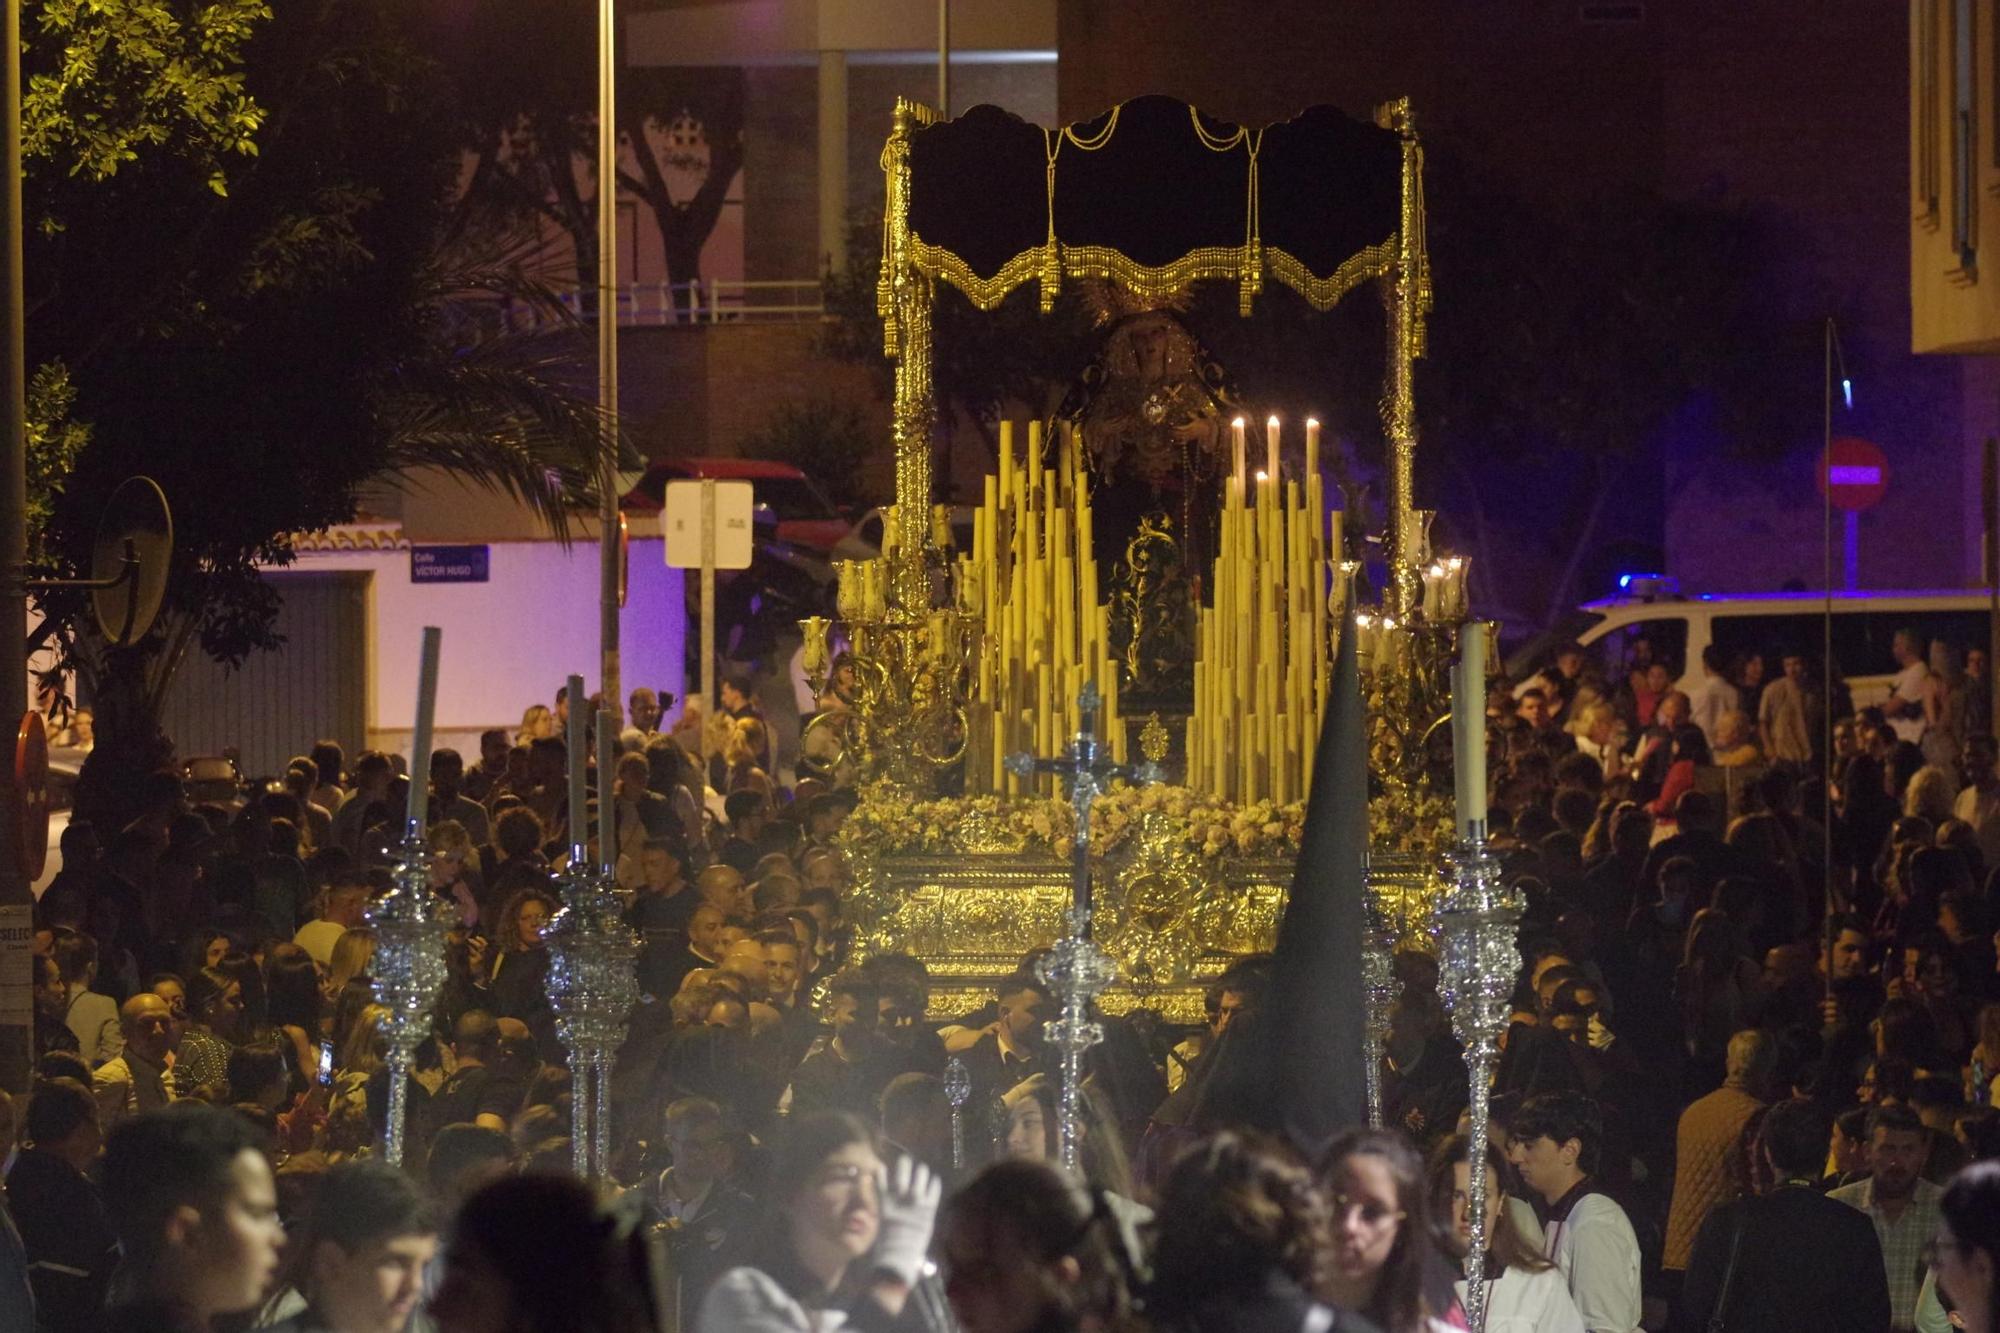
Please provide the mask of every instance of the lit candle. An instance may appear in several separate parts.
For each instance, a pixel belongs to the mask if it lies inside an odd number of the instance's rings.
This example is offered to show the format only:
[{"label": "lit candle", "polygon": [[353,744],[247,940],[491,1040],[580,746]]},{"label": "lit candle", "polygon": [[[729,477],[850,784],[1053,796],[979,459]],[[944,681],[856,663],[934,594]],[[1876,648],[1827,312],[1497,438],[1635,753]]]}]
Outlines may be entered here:
[{"label": "lit candle", "polygon": [[422,631],[419,680],[410,759],[406,830],[412,835],[421,834],[426,827],[428,803],[428,774],[433,743],[435,708],[441,639],[441,628],[427,625]]},{"label": "lit candle", "polygon": [[1486,761],[1486,665],[1489,627],[1484,621],[1469,621],[1460,629],[1460,656],[1452,671],[1452,729],[1454,753],[1456,820],[1460,838],[1468,838],[1471,824],[1476,821],[1483,827],[1488,807]]},{"label": "lit candle", "polygon": [[582,675],[572,675],[568,678],[566,695],[567,709],[567,830],[572,849],[571,862],[581,864],[585,855],[584,849],[587,836],[586,735],[585,719],[589,713]]},{"label": "lit candle", "polygon": [[1246,449],[1246,423],[1243,417],[1236,417],[1232,423],[1233,468],[1232,477],[1239,493],[1247,490]]},{"label": "lit candle", "polygon": [[608,709],[600,709],[596,715],[596,743],[598,815],[597,822],[599,848],[598,859],[606,874],[614,873],[617,859],[615,772],[618,753],[616,715]]},{"label": "lit candle", "polygon": [[1274,415],[1267,419],[1267,458],[1266,471],[1272,479],[1277,479],[1280,471],[1280,422],[1278,416]]},{"label": "lit candle", "polygon": [[1308,417],[1306,424],[1306,456],[1305,469],[1307,477],[1317,477],[1319,472],[1320,423],[1314,418]]}]

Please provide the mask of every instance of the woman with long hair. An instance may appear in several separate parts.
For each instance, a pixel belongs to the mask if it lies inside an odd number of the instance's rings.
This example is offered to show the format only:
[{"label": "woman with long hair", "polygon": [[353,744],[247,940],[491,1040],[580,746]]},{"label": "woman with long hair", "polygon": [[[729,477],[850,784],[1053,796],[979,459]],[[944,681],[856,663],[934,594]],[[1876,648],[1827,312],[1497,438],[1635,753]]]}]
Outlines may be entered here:
[{"label": "woman with long hair", "polygon": [[1403,1137],[1388,1130],[1356,1129],[1342,1135],[1329,1148],[1320,1177],[1329,1195],[1333,1219],[1333,1247],[1323,1298],[1334,1307],[1356,1311],[1388,1333],[1446,1333],[1449,1327],[1440,1316],[1449,1309],[1450,1299],[1429,1223],[1422,1161]]},{"label": "woman with long hair", "polygon": [[1119,1333],[1136,1327],[1127,1263],[1119,1251],[1123,1243],[1101,1193],[1089,1193],[1057,1168],[1039,1161],[1011,1160],[990,1165],[953,1197],[939,1225],[940,1253],[951,1309],[964,1333]]},{"label": "woman with long hair", "polygon": [[210,1090],[226,1090],[228,1058],[233,1046],[243,1039],[245,1031],[242,986],[235,978],[215,967],[202,967],[186,980],[188,1026],[182,1035],[174,1076],[183,1096]]},{"label": "woman with long hair", "polygon": [[544,984],[550,959],[540,933],[561,906],[553,893],[544,888],[528,886],[514,893],[499,910],[491,943],[474,951],[468,960],[480,1005],[497,1016],[518,1018],[527,1021],[548,1008]]},{"label": "woman with long hair", "polygon": [[1666,766],[1659,793],[1648,807],[1657,819],[1676,820],[1676,808],[1681,795],[1694,790],[1697,769],[1713,765],[1713,760],[1706,736],[1698,726],[1684,722],[1672,731]]},{"label": "woman with long hair", "polygon": [[558,728],[552,712],[547,705],[533,704],[525,709],[515,736],[515,745],[530,745],[533,741],[558,735]]},{"label": "woman with long hair", "polygon": [[[902,1317],[919,1287],[940,1192],[939,1181],[917,1160],[904,1155],[890,1170],[881,1160],[873,1130],[849,1114],[833,1112],[807,1116],[793,1125],[777,1153],[769,1176],[776,1198],[754,1263],[723,1272],[702,1299],[696,1326],[704,1333],[831,1333],[845,1325],[879,1327]],[[935,1328],[926,1300],[910,1311]]]},{"label": "woman with long hair", "polygon": [[[1078,1164],[1087,1184],[1116,1196],[1124,1209],[1145,1211],[1131,1202],[1134,1192],[1133,1178],[1116,1121],[1110,1116],[1103,1097],[1095,1086],[1088,1082],[1079,1089],[1081,1113]],[[1004,1092],[1000,1101],[1007,1115],[1002,1148],[1006,1157],[1055,1162],[1059,1154],[1059,1123],[1056,1088],[1046,1075],[1035,1075]]]},{"label": "woman with long hair", "polygon": [[368,975],[376,942],[375,933],[371,927],[361,926],[347,928],[336,940],[331,951],[324,991],[326,995],[337,998],[349,982]]},{"label": "woman with long hair", "polygon": [[[1504,1207],[1508,1175],[1504,1155],[1490,1138],[1486,1146],[1485,1220],[1486,1258],[1481,1277],[1486,1303],[1486,1329],[1491,1333],[1584,1333],[1584,1326],[1559,1269],[1519,1234],[1512,1212]],[[1441,1247],[1462,1261],[1470,1247],[1469,1141],[1461,1135],[1441,1145],[1430,1160],[1431,1204]],[[1461,1278],[1455,1285],[1461,1306],[1467,1298],[1467,1282]]]},{"label": "woman with long hair", "polygon": [[328,1099],[329,1120],[342,1110],[353,1108],[366,1113],[366,1091],[369,1080],[383,1065],[388,1048],[384,1024],[389,1012],[385,1006],[370,1004],[360,1010],[348,1032],[345,1041],[335,1046],[335,1071]]},{"label": "woman with long hair", "polygon": [[181,974],[186,975],[205,967],[216,966],[238,947],[230,933],[219,927],[208,927],[197,930],[187,938],[182,953]]},{"label": "woman with long hair", "polygon": [[235,979],[241,987],[242,1020],[243,1030],[237,1042],[268,1035],[271,1029],[269,999],[262,970],[256,958],[248,951],[234,950],[215,966],[217,970]]},{"label": "woman with long hair", "polygon": [[1297,1333],[1308,1326],[1339,1330],[1359,1321],[1320,1305],[1314,1294],[1327,1286],[1333,1245],[1331,1205],[1307,1166],[1281,1141],[1253,1133],[1223,1130],[1197,1142],[1176,1160],[1159,1192],[1159,1226],[1152,1256],[1153,1281],[1147,1300],[1147,1315],[1166,1327],[1186,1333]]},{"label": "woman with long hair", "polygon": [[265,957],[264,974],[270,1021],[282,1036],[293,1072],[307,1078],[316,1067],[317,1043],[322,1039],[324,1002],[316,964],[304,948],[290,942],[272,945]]}]

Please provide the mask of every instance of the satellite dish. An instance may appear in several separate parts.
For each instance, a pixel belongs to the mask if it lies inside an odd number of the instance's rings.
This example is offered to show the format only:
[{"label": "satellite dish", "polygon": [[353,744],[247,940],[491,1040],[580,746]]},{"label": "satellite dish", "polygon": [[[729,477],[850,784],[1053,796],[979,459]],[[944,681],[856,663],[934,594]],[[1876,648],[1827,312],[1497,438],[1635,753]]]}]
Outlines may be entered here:
[{"label": "satellite dish", "polygon": [[149,477],[133,476],[120,484],[109,499],[93,548],[90,583],[93,608],[101,632],[115,646],[128,646],[142,637],[153,626],[165,594],[173,548],[172,516],[162,488]]}]

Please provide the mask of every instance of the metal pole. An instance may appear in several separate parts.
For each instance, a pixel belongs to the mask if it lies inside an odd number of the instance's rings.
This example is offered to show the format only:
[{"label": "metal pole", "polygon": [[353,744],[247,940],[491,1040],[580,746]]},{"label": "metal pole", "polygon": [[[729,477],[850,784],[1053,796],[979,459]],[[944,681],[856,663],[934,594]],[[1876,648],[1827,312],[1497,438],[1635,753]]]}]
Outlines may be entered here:
[{"label": "metal pole", "polygon": [[950,17],[949,12],[950,0],[939,0],[938,34],[939,40],[937,112],[940,119],[950,118],[949,62],[950,44]]},{"label": "metal pole", "polygon": [[1996,670],[1996,664],[2000,664],[2000,439],[1990,436],[1985,440],[1982,499],[1985,516],[1985,550],[1984,573],[1989,599],[1989,630],[1987,644],[1987,688],[1991,707],[1989,719],[2000,718],[2000,670]]},{"label": "metal pole", "polygon": [[1833,857],[1832,791],[1834,775],[1832,680],[1834,673],[1832,642],[1833,619],[1831,437],[1835,323],[1830,315],[1824,325],[1823,412],[1822,492],[1823,496],[1823,583],[1822,666],[1821,675],[1824,779],[1822,783],[1823,877],[1823,998],[1832,997],[1835,911],[1845,908],[1845,900],[1837,905],[1833,889],[1838,878]]},{"label": "metal pole", "polygon": [[[25,592],[22,580],[26,552],[25,477],[26,381],[20,79],[20,0],[5,0],[4,30],[0,30],[0,45],[5,45],[4,103],[0,103],[0,173],[5,179],[4,238],[0,238],[0,281],[6,292],[5,383],[4,460],[0,460],[0,719],[9,734],[28,707]],[[0,981],[6,1012],[23,1016],[0,1027],[0,1085],[15,1093],[27,1092],[32,1058],[31,1017],[32,960],[25,949],[6,953],[10,961]],[[33,896],[21,871],[16,820],[0,820],[0,906],[32,905]]]},{"label": "metal pole", "polygon": [[701,643],[701,687],[704,717],[713,717],[716,704],[715,677],[716,650],[714,640],[715,632],[716,482],[705,477],[702,481],[701,512],[700,623]]},{"label": "metal pole", "polygon": [[[618,373],[617,338],[618,304],[617,247],[616,20],[614,0],[599,0],[598,39],[598,326],[599,404],[607,434],[599,460],[600,685],[605,706],[616,711],[622,704],[619,592],[622,550],[617,471]],[[583,701],[571,699],[572,710]]]}]

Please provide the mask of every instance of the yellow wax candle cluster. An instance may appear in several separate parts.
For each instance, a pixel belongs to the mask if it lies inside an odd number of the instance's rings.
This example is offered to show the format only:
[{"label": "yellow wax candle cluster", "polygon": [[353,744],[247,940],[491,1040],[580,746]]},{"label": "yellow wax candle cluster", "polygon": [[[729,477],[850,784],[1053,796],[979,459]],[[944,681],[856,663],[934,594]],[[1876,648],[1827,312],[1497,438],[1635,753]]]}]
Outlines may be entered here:
[{"label": "yellow wax candle cluster", "polygon": [[1334,512],[1329,536],[1319,466],[1319,423],[1307,420],[1303,483],[1282,479],[1279,420],[1273,416],[1267,423],[1263,468],[1249,477],[1244,420],[1233,422],[1233,465],[1222,509],[1218,544],[1209,584],[1212,597],[1199,613],[1194,709],[1187,725],[1188,784],[1222,799],[1248,803],[1267,798],[1283,804],[1305,798],[1329,683],[1328,589],[1331,570],[1340,550],[1340,513]]},{"label": "yellow wax candle cluster", "polygon": [[1017,457],[1013,423],[1000,424],[998,474],[985,477],[983,500],[974,517],[973,554],[960,560],[958,575],[963,605],[981,617],[981,649],[973,681],[973,732],[983,744],[968,748],[967,789],[1018,794],[1057,791],[1053,778],[1023,779],[1004,770],[1005,756],[1022,750],[1051,757],[1067,744],[1079,725],[1077,701],[1085,684],[1094,681],[1105,701],[1096,728],[1116,760],[1124,761],[1126,741],[1119,710],[1118,675],[1109,642],[1107,608],[1099,603],[1089,486],[1079,438],[1067,423],[1058,432],[1056,467],[1044,467],[1044,439],[1040,422],[1027,426],[1025,453]]}]

